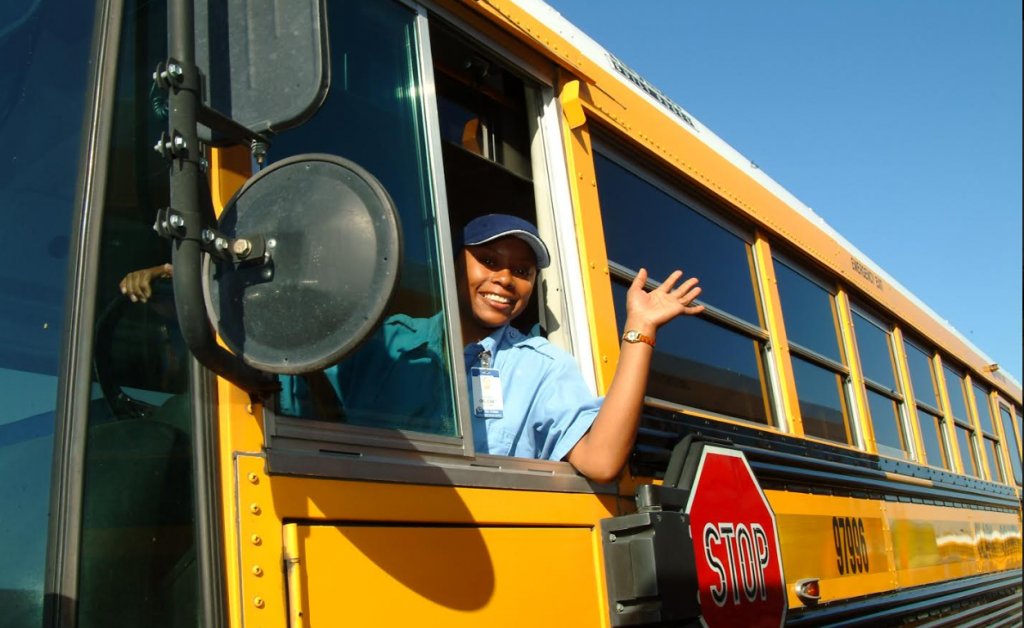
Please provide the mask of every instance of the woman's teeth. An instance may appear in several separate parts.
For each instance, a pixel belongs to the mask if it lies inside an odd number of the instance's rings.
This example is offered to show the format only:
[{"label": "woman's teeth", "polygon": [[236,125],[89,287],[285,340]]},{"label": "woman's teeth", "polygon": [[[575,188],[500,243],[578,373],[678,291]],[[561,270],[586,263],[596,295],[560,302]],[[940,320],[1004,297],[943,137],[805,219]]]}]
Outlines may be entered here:
[{"label": "woman's teeth", "polygon": [[499,295],[488,293],[484,293],[482,296],[486,299],[499,303],[504,304],[508,304],[512,301],[505,297]]}]

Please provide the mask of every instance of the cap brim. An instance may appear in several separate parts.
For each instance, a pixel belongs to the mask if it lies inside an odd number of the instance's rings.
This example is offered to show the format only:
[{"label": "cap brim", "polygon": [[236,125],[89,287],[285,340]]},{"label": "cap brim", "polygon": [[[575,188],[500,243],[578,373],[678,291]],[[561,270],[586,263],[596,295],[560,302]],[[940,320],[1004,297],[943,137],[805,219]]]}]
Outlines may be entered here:
[{"label": "cap brim", "polygon": [[484,244],[505,237],[515,237],[520,239],[527,243],[534,252],[537,262],[537,268],[542,269],[547,268],[550,264],[550,257],[547,249],[543,241],[533,234],[523,230],[512,230],[496,234],[488,238],[472,242],[464,242],[463,246],[474,246]]}]

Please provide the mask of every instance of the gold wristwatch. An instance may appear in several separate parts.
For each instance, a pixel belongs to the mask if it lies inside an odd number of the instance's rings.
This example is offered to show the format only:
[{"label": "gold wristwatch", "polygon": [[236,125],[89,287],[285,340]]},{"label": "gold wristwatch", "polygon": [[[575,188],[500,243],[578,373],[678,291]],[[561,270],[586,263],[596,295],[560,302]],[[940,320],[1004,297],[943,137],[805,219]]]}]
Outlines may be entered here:
[{"label": "gold wristwatch", "polygon": [[622,337],[623,341],[631,343],[643,342],[653,347],[655,346],[655,340],[643,334],[637,330],[633,329],[626,331]]}]

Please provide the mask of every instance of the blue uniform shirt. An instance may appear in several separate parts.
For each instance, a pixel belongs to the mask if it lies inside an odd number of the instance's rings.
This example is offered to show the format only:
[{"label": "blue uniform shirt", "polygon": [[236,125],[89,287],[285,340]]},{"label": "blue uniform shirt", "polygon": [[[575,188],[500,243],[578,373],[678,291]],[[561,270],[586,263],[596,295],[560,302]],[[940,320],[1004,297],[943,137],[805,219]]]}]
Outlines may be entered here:
[{"label": "blue uniform shirt", "polygon": [[[490,336],[465,348],[467,388],[472,396],[470,368],[480,365],[480,353],[490,352],[490,367],[499,370],[504,408],[501,418],[471,417],[476,452],[561,461],[592,425],[603,400],[591,396],[572,357],[539,336],[526,336],[507,325],[495,330]],[[344,408],[347,423],[368,426],[399,428],[448,435],[456,434],[449,373],[444,350],[444,318],[440,313],[424,320],[397,315],[388,318],[377,332],[353,357],[323,372]],[[283,388],[279,401],[279,411],[290,416],[314,416],[311,397],[303,379],[296,377],[282,377]]]},{"label": "blue uniform shirt", "polygon": [[[468,379],[472,366],[481,366],[480,356],[485,351],[490,354],[490,367],[499,370],[504,408],[501,418],[482,418],[473,413],[472,422],[476,452],[540,459],[562,460],[591,426],[600,408],[602,399],[593,397],[587,388],[573,358],[541,337],[524,335],[506,324],[480,342],[468,345],[464,351]],[[472,387],[468,381],[467,388],[472,392]]]}]

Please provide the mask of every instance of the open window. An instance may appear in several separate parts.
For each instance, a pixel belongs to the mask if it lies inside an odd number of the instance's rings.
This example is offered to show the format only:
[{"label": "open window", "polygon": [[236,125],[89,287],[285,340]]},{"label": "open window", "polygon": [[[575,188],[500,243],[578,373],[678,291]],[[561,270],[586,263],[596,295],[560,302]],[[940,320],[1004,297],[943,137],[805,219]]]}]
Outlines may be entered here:
[{"label": "open window", "polygon": [[[554,92],[535,76],[456,26],[417,7],[399,2],[360,3],[349,0],[329,1],[332,66],[336,71],[331,91],[316,118],[276,139],[269,158],[275,161],[297,154],[315,152],[338,154],[359,163],[380,180],[399,208],[406,254],[398,293],[379,331],[341,365],[310,376],[281,378],[284,391],[266,411],[270,469],[286,472],[296,469],[327,475],[382,477],[356,467],[369,460],[408,465],[455,465],[442,473],[396,471],[402,481],[477,483],[465,474],[474,451],[454,273],[454,246],[466,222],[490,212],[512,214],[536,224],[553,257],[551,267],[542,273],[529,307],[514,323],[522,334],[539,334],[571,352],[571,338],[555,222],[548,163],[558,135],[545,130]],[[476,472],[513,470],[567,477],[575,488],[587,487],[568,464],[500,457],[484,461],[477,456],[472,464]],[[319,460],[286,457],[300,450],[322,454]],[[515,480],[491,479],[484,483],[516,484]]]}]

